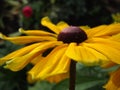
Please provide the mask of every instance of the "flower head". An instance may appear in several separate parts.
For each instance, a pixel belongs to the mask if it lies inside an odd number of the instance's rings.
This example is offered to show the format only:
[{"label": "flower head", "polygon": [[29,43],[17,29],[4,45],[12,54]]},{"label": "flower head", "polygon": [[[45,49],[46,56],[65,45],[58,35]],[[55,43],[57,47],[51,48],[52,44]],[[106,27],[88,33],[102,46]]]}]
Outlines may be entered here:
[{"label": "flower head", "polygon": [[[71,60],[71,59],[89,66],[102,64],[108,62],[109,60],[114,61],[115,59],[115,62],[120,63],[119,59],[120,51],[120,37],[119,39],[120,33],[120,24],[102,25],[92,28],[88,28],[81,26],[82,27],[70,26],[64,22],[60,22],[56,25],[52,23],[48,17],[44,17],[41,21],[41,25],[45,26],[50,29],[53,33],[48,32],[43,30],[26,30],[20,29],[19,31],[22,33],[27,34],[27,36],[9,37],[7,37],[1,34],[0,37],[4,39],[4,40],[8,40],[16,44],[29,44],[29,45],[25,47],[13,52],[2,58],[0,58],[0,64],[2,64],[6,63],[5,68],[8,68],[13,71],[18,71],[22,69],[29,63],[34,63],[34,65],[32,69],[28,72],[28,79],[30,82],[36,80],[43,80],[45,79],[50,81],[54,81],[56,82],[61,80],[67,77],[69,77],[69,71]],[[45,56],[43,54],[51,47],[51,51]]]},{"label": "flower head", "polygon": [[83,30],[78,27],[73,26],[69,26],[71,27],[68,27],[62,30],[59,34],[57,38],[58,41],[63,41],[64,43],[68,43],[75,42],[79,44],[80,43],[87,39],[87,35],[86,34]]},{"label": "flower head", "polygon": [[33,11],[31,7],[30,6],[27,6],[23,7],[22,11],[23,15],[27,18],[30,18],[33,13]]}]

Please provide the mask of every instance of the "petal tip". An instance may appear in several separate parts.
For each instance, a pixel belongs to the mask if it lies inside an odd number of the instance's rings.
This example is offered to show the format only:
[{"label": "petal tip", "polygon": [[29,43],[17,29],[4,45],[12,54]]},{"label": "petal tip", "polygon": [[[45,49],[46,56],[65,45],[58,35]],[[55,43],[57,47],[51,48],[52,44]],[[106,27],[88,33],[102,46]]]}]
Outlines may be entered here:
[{"label": "petal tip", "polygon": [[23,28],[19,28],[19,31],[20,33],[24,33],[24,29]]},{"label": "petal tip", "polygon": [[5,39],[7,37],[1,33],[0,32],[0,37],[1,39]]},{"label": "petal tip", "polygon": [[44,25],[46,23],[44,22],[49,22],[50,20],[48,16],[44,17],[41,19],[41,24]]}]

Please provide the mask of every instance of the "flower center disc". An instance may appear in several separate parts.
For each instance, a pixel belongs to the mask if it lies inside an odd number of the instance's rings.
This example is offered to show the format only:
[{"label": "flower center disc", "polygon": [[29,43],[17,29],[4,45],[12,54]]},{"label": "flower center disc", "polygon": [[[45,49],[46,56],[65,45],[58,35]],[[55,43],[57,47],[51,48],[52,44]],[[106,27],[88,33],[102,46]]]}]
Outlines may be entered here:
[{"label": "flower center disc", "polygon": [[62,30],[58,36],[58,41],[63,41],[65,43],[69,43],[73,42],[80,43],[86,40],[87,39],[87,35],[83,30],[78,27],[74,26],[69,26],[71,27],[68,27]]}]

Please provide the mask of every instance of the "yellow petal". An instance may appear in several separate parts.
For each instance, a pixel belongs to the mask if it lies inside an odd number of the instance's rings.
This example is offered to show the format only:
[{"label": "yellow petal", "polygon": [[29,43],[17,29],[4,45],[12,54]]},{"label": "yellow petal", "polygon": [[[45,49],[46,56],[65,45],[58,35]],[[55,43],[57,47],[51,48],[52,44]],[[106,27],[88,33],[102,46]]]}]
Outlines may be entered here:
[{"label": "yellow petal", "polygon": [[49,41],[54,40],[55,42],[56,38],[55,37],[49,36],[19,36],[17,37],[3,37],[2,39],[10,41],[13,43],[18,44],[26,44],[36,42],[45,41]]},{"label": "yellow petal", "polygon": [[77,48],[77,44],[75,43],[70,43],[70,45],[68,47],[66,51],[66,55],[72,59],[75,60],[82,60],[81,52],[78,50],[77,50],[76,46]]},{"label": "yellow petal", "polygon": [[119,79],[120,75],[120,67],[119,69],[115,71],[112,75],[112,81],[116,86],[120,88],[120,77]]},{"label": "yellow petal", "polygon": [[37,64],[33,67],[33,69],[28,72],[31,78],[31,80],[34,79],[32,80],[37,79],[42,80],[49,77],[56,75],[62,74],[63,73],[67,73],[69,69],[69,66],[70,62],[69,58],[67,58],[64,54],[64,53],[66,49],[66,45],[62,45],[60,46],[55,48],[47,57],[42,60]]},{"label": "yellow petal", "polygon": [[117,34],[112,36],[109,38],[109,39],[120,42],[120,33]]},{"label": "yellow petal", "polygon": [[29,63],[30,63],[31,60],[39,55],[39,53],[35,53],[35,55],[33,52],[32,54],[28,54],[24,56],[18,57],[15,58],[9,61],[8,61],[4,67],[7,68],[8,68],[13,71],[18,71],[22,69]]},{"label": "yellow petal", "polygon": [[47,27],[51,30],[57,34],[59,34],[60,30],[57,26],[52,23],[48,17],[44,17],[43,19],[42,17],[41,23],[42,25]]},{"label": "yellow petal", "polygon": [[110,68],[118,64],[111,62],[113,61],[110,61],[100,66],[103,68]]},{"label": "yellow petal", "polygon": [[40,44],[42,45],[40,45],[30,52],[30,53],[34,53],[48,49],[54,47],[58,45],[61,45],[62,43],[63,42],[54,41],[50,41],[48,42],[44,42]]},{"label": "yellow petal", "polygon": [[110,78],[106,85],[103,87],[107,90],[120,90],[120,84],[119,80],[120,82],[119,76],[120,78],[120,68],[110,74]]},{"label": "yellow petal", "polygon": [[109,25],[103,30],[98,33],[97,32],[95,36],[102,36],[109,35],[109,36],[120,33],[120,24],[119,23],[117,24],[118,23]]},{"label": "yellow petal", "polygon": [[89,43],[91,42],[87,43],[84,43],[84,45],[93,49],[94,49],[99,52],[106,56],[108,59],[115,63],[120,64],[120,58],[119,60],[120,52],[120,46],[119,48],[120,44],[120,43],[115,41],[114,41],[107,39],[97,38],[92,41],[94,42]]},{"label": "yellow petal", "polygon": [[107,60],[107,58],[102,54],[95,50],[94,49],[83,46],[78,46],[74,43],[71,43],[66,51],[66,55],[70,58],[74,60],[85,64],[85,65],[92,66],[90,65],[95,65],[103,63],[102,61],[106,62]]},{"label": "yellow petal", "polygon": [[104,86],[105,90],[120,90],[120,87],[118,87],[113,83],[111,79],[110,79],[106,85]]},{"label": "yellow petal", "polygon": [[31,60],[31,63],[34,65],[38,63],[38,62],[44,58],[42,55],[43,54],[39,54],[38,56]]},{"label": "yellow petal", "polygon": [[[87,47],[84,46],[85,50],[82,51],[85,52],[82,56],[84,56],[83,60],[82,60],[84,64],[91,65],[98,65],[103,64],[109,61],[109,60],[106,56],[99,52],[91,48]],[[82,53],[82,52],[81,51],[81,53]],[[86,57],[87,57],[87,58],[86,59]]]},{"label": "yellow petal", "polygon": [[89,37],[94,37],[95,35],[101,31],[102,31],[108,26],[106,25],[101,25],[96,27],[95,27],[88,30],[87,31],[85,30],[87,34],[88,37],[91,38]]},{"label": "yellow petal", "polygon": [[19,32],[29,35],[38,36],[57,36],[55,34],[41,30],[25,30],[21,28],[20,27]]},{"label": "yellow petal", "polygon": [[8,60],[12,59],[13,58],[22,56],[29,53],[35,53],[41,51],[43,51],[47,49],[55,46],[58,45],[62,44],[62,42],[52,41],[48,42],[43,42],[30,45],[18,50],[13,52],[2,58],[0,58],[0,64],[2,64]]},{"label": "yellow petal", "polygon": [[47,49],[51,47],[55,47],[54,46],[59,44],[59,42],[45,42],[47,43],[43,42],[45,43],[41,43],[41,45],[40,45],[33,50],[27,54],[23,56],[19,57],[16,57],[9,61],[8,61],[6,66],[4,67],[11,69],[12,71],[16,71],[20,70],[27,65],[27,64],[40,55],[42,55],[43,52]]},{"label": "yellow petal", "polygon": [[66,28],[70,26],[65,22],[62,21],[58,23],[57,26],[61,31]]},{"label": "yellow petal", "polygon": [[98,43],[102,44],[107,45],[113,48],[120,50],[120,49],[119,45],[120,47],[120,42],[113,40],[112,40],[108,38],[104,39],[106,38],[92,38],[92,40],[91,38],[89,42],[89,40],[85,43],[88,44],[86,43],[90,44],[88,43],[92,44],[90,43],[95,44],[93,43],[98,44],[96,43],[100,44]]},{"label": "yellow petal", "polygon": [[60,74],[46,78],[46,80],[52,83],[57,83],[69,77],[69,73],[63,73],[65,74]]},{"label": "yellow petal", "polygon": [[120,33],[120,24],[118,23],[115,24],[106,25],[102,25],[91,29],[91,33],[90,31],[89,36],[93,37],[91,36],[98,36],[96,37],[103,36],[109,36]]},{"label": "yellow petal", "polygon": [[35,43],[37,44],[33,44],[20,49],[13,52],[9,54],[2,58],[0,58],[0,64],[2,64],[8,60],[13,59],[11,58],[19,57],[28,53],[34,49],[35,48],[41,45],[41,43]]}]

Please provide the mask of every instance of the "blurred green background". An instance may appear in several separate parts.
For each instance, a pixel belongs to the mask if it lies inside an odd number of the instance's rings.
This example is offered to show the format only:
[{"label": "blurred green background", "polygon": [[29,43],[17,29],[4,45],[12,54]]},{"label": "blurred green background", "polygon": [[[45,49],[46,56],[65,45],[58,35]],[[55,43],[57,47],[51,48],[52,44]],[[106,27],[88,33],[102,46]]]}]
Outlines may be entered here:
[{"label": "blurred green background", "polygon": [[[55,23],[59,22],[60,21],[64,21],[68,23],[70,25],[87,25],[91,27],[97,26],[103,24],[110,24],[116,22],[120,22],[120,0],[67,0],[18,0],[0,0],[0,32],[8,36],[15,36],[19,35],[18,30],[21,26],[25,29],[37,29],[42,28],[40,21],[42,17],[47,16]],[[26,72],[30,69],[30,65],[29,64],[26,68],[18,72],[13,72],[9,70],[4,69],[1,65],[0,70],[0,90],[67,90],[68,88],[68,79],[64,80],[61,82],[56,84],[54,83],[50,83],[45,81],[39,82],[37,82],[33,84],[29,84],[26,79]],[[105,90],[102,88],[108,78],[107,72],[111,71],[109,70],[104,70],[99,67],[86,67],[78,63],[77,68],[77,73],[76,90]],[[6,41],[0,40],[0,57],[1,57],[21,47],[23,46],[14,45],[11,43]],[[26,10],[26,6],[28,6],[27,8]]]}]

